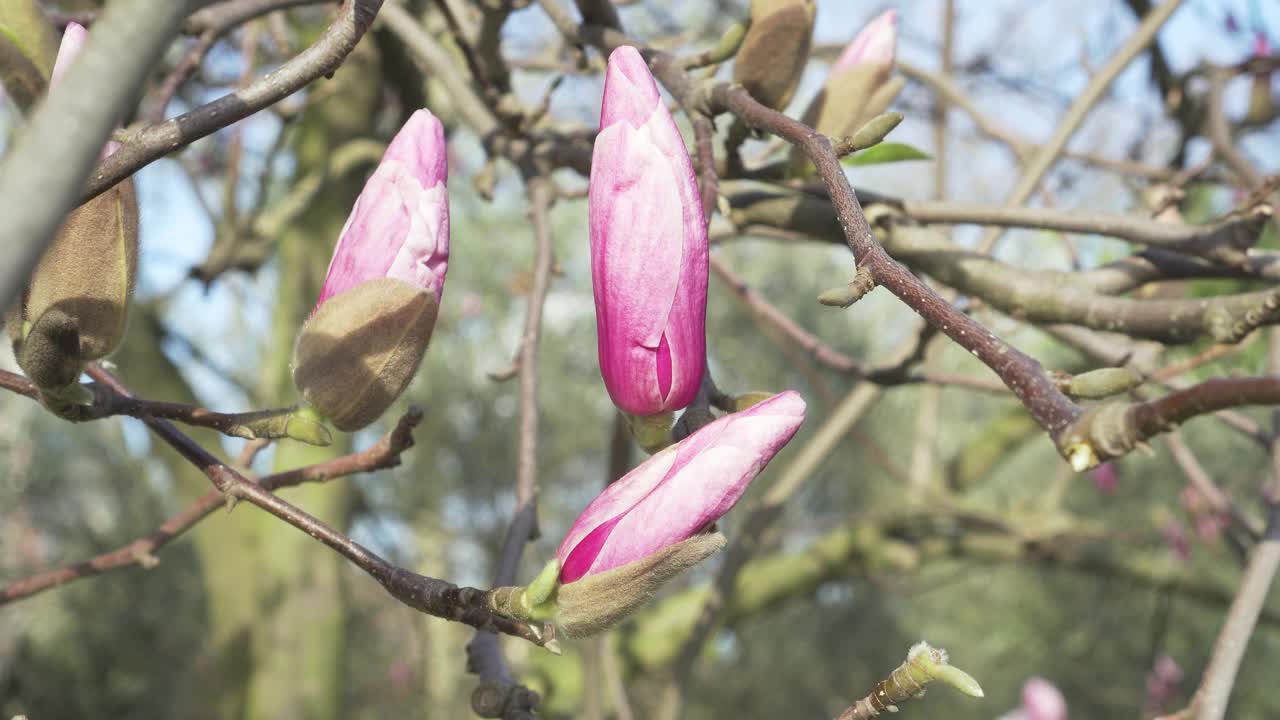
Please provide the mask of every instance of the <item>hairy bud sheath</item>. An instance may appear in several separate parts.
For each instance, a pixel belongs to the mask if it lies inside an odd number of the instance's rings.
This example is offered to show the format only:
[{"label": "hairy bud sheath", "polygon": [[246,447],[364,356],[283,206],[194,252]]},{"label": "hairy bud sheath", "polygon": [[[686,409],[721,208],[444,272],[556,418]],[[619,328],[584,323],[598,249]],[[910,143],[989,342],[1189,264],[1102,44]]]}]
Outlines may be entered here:
[{"label": "hairy bud sheath", "polygon": [[[684,440],[655,455],[604,490],[577,518],[559,548],[556,558],[530,587],[494,594],[494,608],[524,617],[551,618],[567,637],[582,637],[609,628],[644,604],[667,581],[719,550],[726,543],[723,535],[706,531],[734,506],[754,478],[797,431],[804,419],[805,403],[798,393],[787,391],[708,424]],[[546,583],[548,571],[556,574],[553,588]]]},{"label": "hairy bud sheath", "polygon": [[429,344],[443,290],[449,254],[449,210],[447,192],[447,154],[442,123],[427,110],[417,110],[389,145],[385,155],[358,198],[339,239],[315,310],[299,333],[293,356],[294,382],[306,401],[341,430],[352,431],[365,427],[382,415],[411,381]]},{"label": "hairy bud sheath", "polygon": [[810,54],[816,9],[814,0],[753,0],[751,4],[751,24],[735,59],[733,80],[743,86],[758,102],[778,110],[784,110],[798,86]]},{"label": "hairy bud sheath", "polygon": [[686,407],[695,397],[705,368],[705,319],[709,261],[706,229],[693,167],[682,138],[642,57],[633,47],[622,46],[609,57],[598,136],[595,140],[589,185],[589,231],[600,370],[614,405],[633,415],[652,415]]},{"label": "hairy bud sheath", "polygon": [[[71,212],[37,265],[25,293],[20,312],[10,315],[9,336],[14,340],[15,354],[22,369],[42,390],[54,390],[75,382],[85,364],[109,355],[123,339],[129,304],[136,278],[139,236],[138,204],[132,179],[126,179]],[[84,41],[86,29],[72,22],[67,28],[53,71],[51,83],[56,83],[70,65]],[[110,155],[118,145],[110,142],[103,155]]]}]

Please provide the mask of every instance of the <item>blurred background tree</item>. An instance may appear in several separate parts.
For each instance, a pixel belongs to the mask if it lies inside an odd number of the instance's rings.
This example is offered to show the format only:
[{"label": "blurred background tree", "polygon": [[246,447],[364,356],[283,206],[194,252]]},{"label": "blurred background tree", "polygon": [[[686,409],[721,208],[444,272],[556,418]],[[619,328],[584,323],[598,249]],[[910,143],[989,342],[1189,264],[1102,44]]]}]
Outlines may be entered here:
[{"label": "blurred background tree", "polygon": [[[810,403],[808,423],[721,526],[731,539],[774,482],[807,466],[802,483],[757,545],[706,644],[684,646],[722,559],[706,562],[605,639],[567,643],[562,657],[507,637],[501,644],[518,681],[540,693],[543,718],[833,717],[898,664],[909,644],[926,637],[984,684],[985,701],[937,691],[903,709],[917,717],[992,718],[1018,706],[1024,680],[1042,675],[1064,691],[1074,717],[1129,718],[1175,711],[1191,699],[1267,511],[1258,489],[1274,471],[1271,410],[1236,409],[1233,424],[1206,417],[1090,474],[1074,474],[1022,407],[967,350],[922,331],[918,317],[883,289],[843,312],[814,303],[817,293],[849,281],[849,250],[821,239],[743,231],[713,220],[714,255],[754,292],[838,354],[875,367],[914,347],[925,382],[888,383],[851,419],[836,412],[866,381],[783,332],[728,282],[713,280],[708,313],[708,364],[724,391],[799,389]],[[317,451],[286,440],[249,455],[244,441],[194,429],[199,443],[262,474],[318,462],[373,443],[411,403],[426,413],[399,468],[288,490],[282,495],[401,566],[461,584],[487,588],[513,512],[519,383],[500,379],[519,347],[535,262],[525,184],[453,83],[471,83],[501,132],[562,134],[569,149],[597,119],[603,64],[599,52],[566,43],[537,2],[400,2],[451,66],[444,74],[383,17],[332,77],[139,171],[143,269],[127,341],[112,360],[138,395],[233,412],[294,402],[287,366],[295,333],[315,301],[333,243],[383,144],[414,108],[429,106],[449,127],[453,227],[449,288],[429,353],[412,387],[380,424]],[[0,716],[171,718],[471,717],[465,646],[475,631],[403,607],[333,552],[270,515],[246,507],[216,513],[158,554],[155,567],[132,566],[0,607]],[[907,117],[890,139],[923,149],[932,159],[850,169],[863,196],[1001,203],[1085,87],[1152,9],[1145,0],[1044,3],[902,0],[897,68],[909,81],[893,107]],[[1280,12],[1259,0],[1195,0],[1183,3],[1146,50],[1113,79],[1036,191],[1035,206],[1150,216],[1152,188],[1185,193],[1179,207],[1187,222],[1207,222],[1243,205],[1250,184],[1205,134],[1206,67],[1275,66]],[[208,480],[130,418],[69,425],[18,395],[0,394],[0,585],[127,544],[209,490]],[[539,353],[538,513],[541,537],[526,549],[518,580],[530,579],[608,476],[616,418],[596,367],[582,168],[551,173],[558,196],[550,214],[555,258]],[[1117,359],[1081,351],[1078,337],[992,309],[990,296],[948,295],[1003,338],[1051,368],[1072,372],[1128,361],[1174,386],[1234,373],[1274,373],[1280,350],[1264,329],[1229,347],[1207,337],[1182,346],[1107,340]],[[176,42],[156,69],[136,121],[185,112],[263,74],[314,40],[333,17],[332,4],[295,2],[220,35],[169,99],[161,84],[204,41],[191,35]],[[626,32],[664,49],[705,50],[747,13],[747,2],[613,2]],[[995,256],[1017,268],[1078,271],[1129,255],[1127,242],[1049,228],[1008,230]],[[1235,149],[1261,174],[1278,171],[1277,112],[1250,108],[1252,88],[1269,74],[1234,72],[1219,97]],[[1231,717],[1280,716],[1268,681],[1280,656],[1280,602],[1270,593],[1231,695]],[[840,47],[888,4],[817,1],[813,56],[788,113],[800,117]],[[1147,284],[1134,297],[1198,297],[1258,289],[1258,278]],[[1197,472],[1234,499],[1240,515],[1220,522],[1196,500]],[[43,2],[54,22],[97,11],[95,2]],[[1160,694],[1151,677],[1165,657],[1186,675]],[[937,224],[962,249],[980,246],[975,226]],[[20,129],[24,110],[10,101],[0,105],[8,136]],[[772,148],[768,139],[746,139],[748,167]],[[0,22],[11,24],[26,0],[0,0]],[[678,669],[681,705],[670,706],[672,667]],[[836,443],[820,447],[821,430],[836,422]],[[1257,247],[1275,248],[1274,224]]]}]

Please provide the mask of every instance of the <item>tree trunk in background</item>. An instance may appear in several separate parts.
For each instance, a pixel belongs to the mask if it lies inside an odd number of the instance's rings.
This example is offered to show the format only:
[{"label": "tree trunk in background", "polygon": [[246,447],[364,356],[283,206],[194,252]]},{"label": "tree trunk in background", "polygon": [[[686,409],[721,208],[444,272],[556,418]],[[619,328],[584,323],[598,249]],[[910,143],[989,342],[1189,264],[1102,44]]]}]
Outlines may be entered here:
[{"label": "tree trunk in background", "polygon": [[[218,513],[190,533],[202,562],[209,642],[191,668],[185,707],[175,709],[174,717],[325,720],[341,716],[345,613],[339,556],[296,529],[243,503],[233,514]],[[333,246],[366,174],[360,167],[347,177],[335,178],[322,189],[308,209],[278,237],[278,293],[273,305],[272,344],[264,359],[263,389],[257,401],[263,408],[296,402],[288,365],[294,337],[317,297]],[[314,88],[328,97],[306,111],[295,144],[298,178],[326,166],[333,150],[352,137],[368,136],[377,114],[379,94],[375,53],[366,44],[355,52],[333,79]],[[148,396],[179,402],[197,402],[189,386],[160,350],[153,308],[140,308],[131,320],[130,336],[116,358],[124,378]],[[346,531],[349,519],[350,480],[290,490],[290,499],[335,527]],[[317,448],[286,440],[275,446],[274,469],[282,470],[322,461],[347,452],[350,437],[337,432],[330,448]],[[158,442],[156,447],[172,472],[179,502],[188,502],[212,487],[205,476]],[[202,445],[221,455],[219,434],[205,430],[187,430]]]},{"label": "tree trunk in background", "polygon": [[[344,635],[346,607],[341,578],[345,560],[307,535],[267,514],[250,510],[245,524],[251,528],[251,546],[246,549],[254,561],[256,618],[252,642],[252,670],[248,680],[248,703],[244,717],[256,720],[326,720],[342,716]],[[297,401],[288,366],[296,332],[310,312],[319,293],[333,247],[367,173],[360,169],[326,184],[309,207],[276,238],[278,290],[273,306],[272,342],[264,360],[262,404],[287,405]],[[363,42],[332,79],[312,88],[325,97],[306,111],[294,148],[298,178],[327,167],[334,151],[353,138],[370,136],[382,96],[376,57],[371,45]],[[306,487],[290,492],[290,499],[331,525],[345,531],[350,522],[351,478],[329,484]],[[322,461],[347,452],[349,437],[336,431],[333,447],[317,448],[286,440],[276,447],[275,470],[283,470]]]}]

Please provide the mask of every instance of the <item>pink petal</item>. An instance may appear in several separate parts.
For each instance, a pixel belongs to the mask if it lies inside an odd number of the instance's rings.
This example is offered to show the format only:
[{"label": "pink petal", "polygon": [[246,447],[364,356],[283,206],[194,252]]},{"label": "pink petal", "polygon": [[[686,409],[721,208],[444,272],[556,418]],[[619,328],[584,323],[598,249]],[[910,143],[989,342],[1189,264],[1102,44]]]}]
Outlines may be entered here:
[{"label": "pink petal", "polygon": [[75,58],[79,53],[84,43],[88,33],[84,27],[74,22],[69,22],[66,28],[56,57],[50,80],[50,87],[60,82]]},{"label": "pink petal", "polygon": [[897,10],[889,9],[882,13],[865,26],[862,30],[846,47],[831,68],[832,74],[863,64],[893,65],[897,35]]},{"label": "pink petal", "polygon": [[1033,677],[1024,684],[1022,695],[1023,704],[1022,708],[1028,720],[1067,720],[1068,716],[1067,704],[1065,698],[1057,687],[1043,678]]},{"label": "pink petal", "polygon": [[610,486],[592,502],[575,523],[556,553],[562,562],[561,582],[571,582],[585,575],[606,571],[642,558],[691,537],[719,519],[740,499],[750,482],[795,433],[804,419],[805,403],[797,392],[785,392],[739,413],[720,418],[673,447],[659,453]]},{"label": "pink petal", "polygon": [[[634,48],[623,46],[611,55],[601,116],[601,130],[595,142],[589,190],[589,221],[601,372],[614,403],[627,412],[644,416],[686,406],[696,394],[705,364],[705,309],[708,265],[705,226],[694,172],[683,140],[642,58]],[[666,342],[666,352],[660,360],[659,348]]]},{"label": "pink petal", "polygon": [[320,303],[370,279],[391,277],[435,293],[437,300],[441,298],[448,262],[450,233],[447,188],[447,151],[442,123],[427,110],[419,110],[413,114],[393,140],[356,201],[351,214],[340,235],[319,299]]}]

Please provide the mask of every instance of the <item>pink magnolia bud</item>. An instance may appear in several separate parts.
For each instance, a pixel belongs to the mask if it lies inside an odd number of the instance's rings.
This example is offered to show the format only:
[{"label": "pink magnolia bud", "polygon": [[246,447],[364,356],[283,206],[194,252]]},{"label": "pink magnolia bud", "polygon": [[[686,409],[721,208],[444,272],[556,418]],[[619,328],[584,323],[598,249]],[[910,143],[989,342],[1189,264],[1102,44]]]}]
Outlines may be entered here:
[{"label": "pink magnolia bud", "polygon": [[442,123],[427,110],[417,110],[388,146],[383,158],[361,193],[340,236],[316,308],[298,335],[292,363],[295,385],[313,408],[343,431],[352,431],[365,427],[382,415],[413,378],[430,341],[443,289],[449,252],[449,210],[447,192],[447,153]]},{"label": "pink magnolia bud", "polygon": [[608,487],[578,517],[556,553],[561,564],[560,582],[568,583],[638,561],[681,542],[708,528],[732,508],[758,473],[796,432],[804,419],[805,403],[798,393],[790,390],[740,412],[728,415],[708,424],[681,442],[657,454]]},{"label": "pink magnolia bud", "polygon": [[448,262],[450,233],[448,200],[446,184],[448,172],[447,155],[443,126],[432,113],[422,108],[413,114],[389,145],[378,167],[366,183],[340,236],[320,294],[318,304],[365,281],[380,278],[396,279],[432,293],[437,304],[441,298]]},{"label": "pink magnolia bud", "polygon": [[705,312],[708,277],[708,250],[705,223],[693,168],[682,138],[643,59],[634,47],[622,46],[611,54],[607,70],[599,133],[595,141],[589,186],[589,214],[591,259],[601,372],[612,401],[623,411],[636,415],[651,415],[682,408],[692,402],[700,384],[705,364]]},{"label": "pink magnolia bud", "polygon": [[831,68],[831,74],[835,74],[859,65],[877,65],[888,67],[894,63],[897,35],[897,17],[896,10],[890,9],[882,13],[870,22],[846,47]]},{"label": "pink magnolia bud", "polygon": [[80,51],[87,36],[87,30],[81,25],[71,21],[66,26],[51,75],[50,85],[58,83],[65,74],[73,61]]},{"label": "pink magnolia bud", "polygon": [[1022,694],[1022,709],[1026,720],[1067,720],[1068,712],[1066,700],[1060,690],[1054,685],[1043,678],[1033,677],[1024,684]]}]

